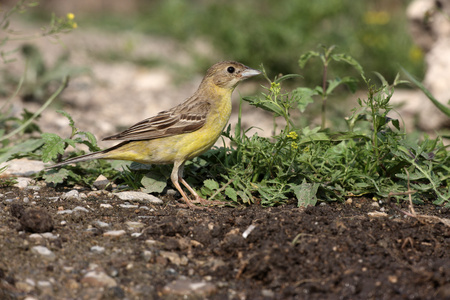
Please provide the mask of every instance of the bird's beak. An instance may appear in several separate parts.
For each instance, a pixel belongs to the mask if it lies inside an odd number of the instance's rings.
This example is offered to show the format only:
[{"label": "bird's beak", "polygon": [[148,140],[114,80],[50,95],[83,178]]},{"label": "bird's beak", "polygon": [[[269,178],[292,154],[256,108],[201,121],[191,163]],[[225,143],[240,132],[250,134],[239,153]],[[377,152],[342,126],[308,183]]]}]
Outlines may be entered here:
[{"label": "bird's beak", "polygon": [[257,70],[252,69],[247,67],[247,69],[242,72],[241,75],[243,79],[244,79],[261,74],[261,72]]}]

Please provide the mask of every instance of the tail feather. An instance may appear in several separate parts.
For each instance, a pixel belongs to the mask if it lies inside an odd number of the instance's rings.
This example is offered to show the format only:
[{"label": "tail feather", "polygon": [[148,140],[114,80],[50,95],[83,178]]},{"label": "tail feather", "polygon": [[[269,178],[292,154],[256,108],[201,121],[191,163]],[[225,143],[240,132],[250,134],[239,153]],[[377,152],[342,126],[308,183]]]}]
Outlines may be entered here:
[{"label": "tail feather", "polygon": [[66,165],[80,162],[103,158],[105,151],[99,151],[97,152],[91,153],[72,158],[56,164],[47,167],[44,169],[50,169],[63,166]]}]

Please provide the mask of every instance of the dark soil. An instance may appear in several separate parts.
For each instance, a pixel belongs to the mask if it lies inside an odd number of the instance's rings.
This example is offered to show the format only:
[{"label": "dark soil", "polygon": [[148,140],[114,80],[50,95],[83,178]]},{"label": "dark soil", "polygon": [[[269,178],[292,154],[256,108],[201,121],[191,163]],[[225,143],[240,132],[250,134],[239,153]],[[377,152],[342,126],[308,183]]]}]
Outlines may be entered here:
[{"label": "dark soil", "polygon": [[[369,212],[380,211],[371,199],[353,199],[352,204],[334,203],[301,209],[291,205],[273,208],[263,208],[258,205],[235,208],[215,208],[211,211],[195,211],[177,207],[175,200],[166,200],[164,205],[145,205],[150,209],[119,207],[125,202],[107,194],[76,201],[57,198],[62,193],[43,187],[36,191],[11,188],[0,188],[0,209],[0,299],[24,299],[27,295],[39,299],[169,299],[272,299],[450,299],[450,228],[437,219],[419,219],[407,217],[383,203],[387,216],[369,216]],[[197,282],[211,283],[208,292],[187,291],[184,297],[169,285],[185,278]],[[115,281],[115,285],[84,280],[85,273],[94,268],[105,273]],[[450,218],[449,209],[427,205],[415,207],[418,213]],[[44,259],[30,250],[35,245],[44,245],[55,254],[56,260]],[[31,232],[51,229],[55,239],[30,239]],[[69,214],[57,214],[64,209],[72,209],[78,206],[86,207],[90,212],[79,211]],[[133,234],[126,222],[137,221],[145,225]],[[117,238],[105,235],[106,231],[123,229],[127,233]],[[50,281],[50,288],[39,288],[38,281]],[[100,253],[90,250],[95,245],[104,247],[104,252]],[[111,225],[106,229],[97,225],[99,220]],[[252,225],[256,227],[244,238],[243,233]],[[106,203],[111,204],[112,208],[100,207]]]}]

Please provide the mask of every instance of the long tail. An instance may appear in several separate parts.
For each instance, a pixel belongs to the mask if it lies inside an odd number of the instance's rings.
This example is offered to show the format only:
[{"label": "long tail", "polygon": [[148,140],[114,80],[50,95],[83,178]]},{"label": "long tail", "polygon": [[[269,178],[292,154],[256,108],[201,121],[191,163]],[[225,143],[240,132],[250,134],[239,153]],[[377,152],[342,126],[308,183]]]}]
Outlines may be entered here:
[{"label": "long tail", "polygon": [[100,151],[83,155],[69,159],[59,163],[47,167],[44,169],[49,169],[59,167],[70,164],[86,161],[96,159],[100,159],[104,157],[105,151],[105,150],[101,151]]}]

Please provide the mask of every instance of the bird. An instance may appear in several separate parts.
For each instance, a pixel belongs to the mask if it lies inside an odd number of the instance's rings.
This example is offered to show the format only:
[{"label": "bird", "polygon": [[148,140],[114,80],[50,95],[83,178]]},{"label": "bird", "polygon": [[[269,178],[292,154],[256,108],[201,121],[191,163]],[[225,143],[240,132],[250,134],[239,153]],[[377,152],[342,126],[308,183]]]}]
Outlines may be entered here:
[{"label": "bird", "polygon": [[[232,108],[231,94],[240,82],[251,77],[261,74],[259,70],[253,69],[235,61],[223,61],[213,65],[208,69],[197,90],[194,94],[183,102],[170,109],[162,111],[151,117],[138,122],[120,133],[102,139],[123,141],[107,149],[83,155],[60,162],[46,168],[48,169],[60,167],[66,165],[94,159],[121,160],[132,161],[147,164],[174,164],[170,177],[173,184],[182,196],[187,207],[194,209],[201,209],[205,207],[194,205],[198,203],[207,207],[211,202],[199,196],[196,192],[183,178],[183,172],[185,163],[210,149],[218,139],[229,120]],[[190,200],[180,185],[180,182],[192,195],[195,200]]]}]

